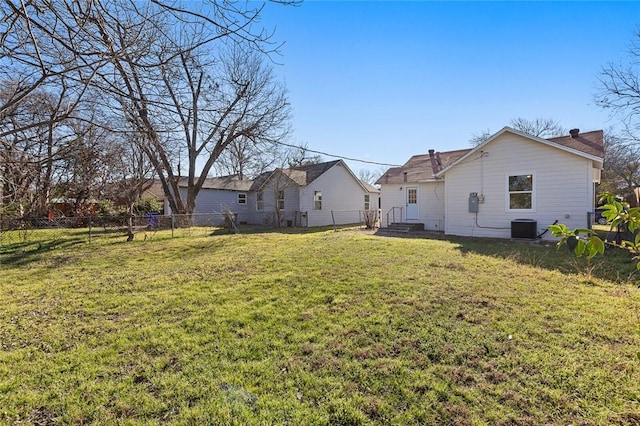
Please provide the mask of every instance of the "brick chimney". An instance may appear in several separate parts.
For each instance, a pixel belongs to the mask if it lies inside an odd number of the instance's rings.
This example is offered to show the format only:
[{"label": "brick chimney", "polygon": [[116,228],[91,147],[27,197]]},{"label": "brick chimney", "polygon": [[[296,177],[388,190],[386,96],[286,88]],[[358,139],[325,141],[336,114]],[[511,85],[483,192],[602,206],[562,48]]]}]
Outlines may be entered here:
[{"label": "brick chimney", "polygon": [[429,155],[432,168],[433,172],[434,175],[439,172],[440,168],[435,154],[435,150],[433,149],[429,149]]},{"label": "brick chimney", "polygon": [[578,128],[574,128],[569,131],[571,137],[574,138],[578,137],[579,133],[580,130]]}]

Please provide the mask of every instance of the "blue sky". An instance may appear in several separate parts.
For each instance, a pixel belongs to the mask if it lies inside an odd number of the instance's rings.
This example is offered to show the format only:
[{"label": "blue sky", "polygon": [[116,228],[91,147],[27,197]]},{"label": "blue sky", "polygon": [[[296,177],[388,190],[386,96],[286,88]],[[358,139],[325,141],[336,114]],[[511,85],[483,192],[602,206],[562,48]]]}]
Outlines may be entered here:
[{"label": "blue sky", "polygon": [[[284,41],[275,71],[286,83],[294,112],[292,142],[308,144],[310,149],[377,162],[402,164],[413,154],[425,153],[431,148],[442,151],[469,147],[471,135],[487,130],[497,132],[513,118],[553,118],[567,128],[577,127],[584,131],[608,128],[616,123],[593,100],[599,72],[605,64],[622,60],[640,25],[640,2],[423,2],[307,1],[297,7],[267,4],[260,24],[268,28],[276,27],[275,40]],[[355,172],[363,169],[380,170],[386,167],[347,162]]]}]

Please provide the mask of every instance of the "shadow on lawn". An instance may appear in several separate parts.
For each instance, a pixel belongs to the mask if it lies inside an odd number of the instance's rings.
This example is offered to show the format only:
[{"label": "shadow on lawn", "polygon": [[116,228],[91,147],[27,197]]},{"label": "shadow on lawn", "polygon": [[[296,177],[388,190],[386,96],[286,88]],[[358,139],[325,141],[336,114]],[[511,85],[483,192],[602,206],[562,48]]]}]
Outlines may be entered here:
[{"label": "shadow on lawn", "polygon": [[[575,273],[582,274],[588,278],[591,277],[623,283],[634,283],[640,280],[640,274],[636,268],[635,262],[627,251],[613,247],[607,247],[603,256],[597,256],[592,259],[588,259],[584,256],[579,258],[566,245],[558,248],[556,242],[541,240],[537,242],[473,237],[458,237],[445,235],[440,232],[431,232],[425,231],[402,235],[402,238],[430,239],[447,241],[456,245],[456,247],[463,255],[471,253],[483,256],[489,256],[502,259],[508,259],[520,264],[558,271],[564,273]],[[384,237],[388,236],[397,237],[399,235],[390,235],[383,232],[375,233]],[[601,237],[612,237],[605,232]]]},{"label": "shadow on lawn", "polygon": [[67,239],[18,243],[2,246],[2,250],[0,250],[0,264],[8,264],[19,267],[25,266],[34,261],[43,258],[50,252],[56,249],[67,248],[80,244],[86,244],[86,239]]}]

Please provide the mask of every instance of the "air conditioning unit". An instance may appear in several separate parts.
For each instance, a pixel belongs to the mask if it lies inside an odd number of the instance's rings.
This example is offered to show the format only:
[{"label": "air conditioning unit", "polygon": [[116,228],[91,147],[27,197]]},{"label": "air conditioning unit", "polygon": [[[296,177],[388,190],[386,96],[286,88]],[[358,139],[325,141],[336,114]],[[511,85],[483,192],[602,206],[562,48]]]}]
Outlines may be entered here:
[{"label": "air conditioning unit", "polygon": [[516,219],[511,222],[511,238],[518,239],[537,239],[537,221],[532,219]]}]

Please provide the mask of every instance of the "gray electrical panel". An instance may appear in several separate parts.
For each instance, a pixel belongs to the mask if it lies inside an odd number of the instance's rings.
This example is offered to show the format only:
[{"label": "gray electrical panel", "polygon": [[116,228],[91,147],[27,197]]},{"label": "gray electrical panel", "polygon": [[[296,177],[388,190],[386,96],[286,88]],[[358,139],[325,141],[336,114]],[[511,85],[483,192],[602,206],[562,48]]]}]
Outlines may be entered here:
[{"label": "gray electrical panel", "polygon": [[469,198],[469,212],[473,213],[477,213],[479,210],[479,198],[477,194],[478,193],[470,193]]}]

